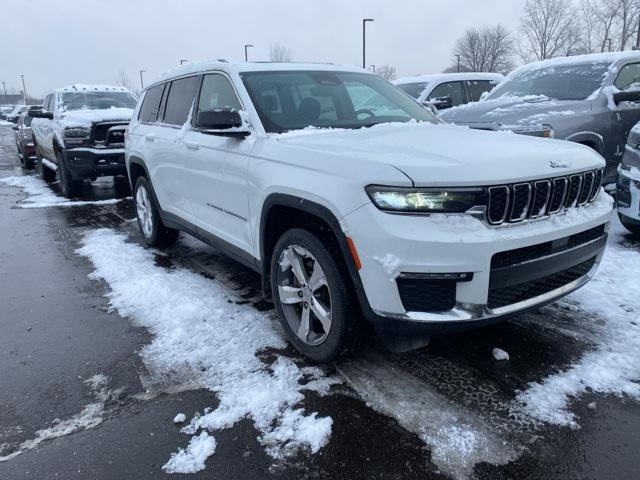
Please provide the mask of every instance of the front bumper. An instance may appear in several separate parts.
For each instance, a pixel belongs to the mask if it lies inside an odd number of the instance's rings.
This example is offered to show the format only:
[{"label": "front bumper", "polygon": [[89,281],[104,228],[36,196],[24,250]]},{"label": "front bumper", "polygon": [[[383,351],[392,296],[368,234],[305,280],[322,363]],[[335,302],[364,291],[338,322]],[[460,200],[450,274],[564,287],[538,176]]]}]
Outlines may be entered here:
[{"label": "front bumper", "polygon": [[83,147],[78,148],[66,149],[63,152],[66,166],[74,180],[101,176],[122,175],[127,175],[123,148],[111,149],[106,149]]},{"label": "front bumper", "polygon": [[640,170],[633,167],[629,170],[625,170],[620,167],[618,169],[618,179],[616,193],[616,200],[618,213],[632,220],[640,221]]},{"label": "front bumper", "polygon": [[[612,200],[608,195],[601,193],[594,203],[553,217],[510,226],[494,228],[468,215],[444,215],[422,216],[398,215],[383,213],[371,204],[365,205],[343,219],[360,257],[362,266],[359,272],[363,288],[375,321],[385,330],[447,331],[466,328],[494,322],[514,313],[549,303],[584,285],[593,277],[602,256],[612,209]],[[426,274],[443,280],[454,274],[466,274],[465,280],[456,281],[451,306],[440,311],[406,308],[407,302],[400,290],[398,279],[415,277]],[[581,249],[567,249],[557,253],[542,256],[529,264],[500,272],[491,263],[495,254],[545,244],[562,242],[597,227],[602,227],[602,238],[592,239]],[[497,306],[490,294],[519,280],[536,281],[536,276],[557,273],[560,268],[571,268],[581,264],[585,270],[557,287],[534,296]]]}]

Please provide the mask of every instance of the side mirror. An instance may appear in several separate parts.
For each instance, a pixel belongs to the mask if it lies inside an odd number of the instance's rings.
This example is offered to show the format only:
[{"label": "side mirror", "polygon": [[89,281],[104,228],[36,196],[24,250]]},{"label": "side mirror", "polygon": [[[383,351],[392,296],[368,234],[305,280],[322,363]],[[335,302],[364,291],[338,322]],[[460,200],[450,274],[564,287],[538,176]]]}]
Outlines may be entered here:
[{"label": "side mirror", "polygon": [[479,99],[479,101],[483,101],[487,99],[488,98],[490,93],[489,91],[486,91],[482,93]]},{"label": "side mirror", "polygon": [[441,97],[433,98],[429,101],[436,109],[441,110],[450,108],[453,106],[453,102],[450,96],[445,96]]},{"label": "side mirror", "polygon": [[250,135],[250,131],[245,123],[241,114],[238,110],[226,107],[227,108],[219,108],[212,110],[206,110],[198,113],[196,123],[196,128],[202,132],[207,134],[225,136],[245,138],[246,136]]},{"label": "side mirror", "polygon": [[12,125],[12,129],[17,131],[19,130],[19,126],[17,125]]},{"label": "side mirror", "polygon": [[43,110],[33,110],[31,111],[30,111],[29,115],[34,118],[40,118],[53,119],[53,112],[51,112]]}]

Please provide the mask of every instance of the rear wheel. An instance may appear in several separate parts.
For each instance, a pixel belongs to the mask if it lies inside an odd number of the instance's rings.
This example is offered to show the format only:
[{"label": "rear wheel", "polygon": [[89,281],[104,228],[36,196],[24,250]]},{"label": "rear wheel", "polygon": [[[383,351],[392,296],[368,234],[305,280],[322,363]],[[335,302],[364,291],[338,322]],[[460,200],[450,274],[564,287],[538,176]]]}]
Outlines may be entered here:
[{"label": "rear wheel", "polygon": [[43,157],[38,147],[36,145],[36,156],[39,173],[42,179],[47,183],[51,183],[55,180],[56,176],[56,172],[48,168],[43,162]]},{"label": "rear wheel", "polygon": [[70,198],[77,196],[82,190],[83,180],[73,180],[71,174],[67,168],[65,162],[62,152],[58,150],[56,151],[57,165],[58,167],[56,171],[61,191],[65,197]]},{"label": "rear wheel", "polygon": [[139,177],[136,181],[133,198],[135,203],[138,224],[146,244],[151,247],[165,248],[174,244],[177,240],[179,235],[179,231],[165,226],[162,222],[159,213],[159,209],[156,200],[149,182],[145,177]]},{"label": "rear wheel", "polygon": [[325,246],[321,240],[309,231],[295,228],[285,232],[276,244],[271,261],[271,286],[275,305],[279,314],[282,325],[289,340],[299,352],[313,360],[320,362],[328,362],[333,360],[346,350],[355,345],[359,315],[353,303],[352,289],[341,262]]}]

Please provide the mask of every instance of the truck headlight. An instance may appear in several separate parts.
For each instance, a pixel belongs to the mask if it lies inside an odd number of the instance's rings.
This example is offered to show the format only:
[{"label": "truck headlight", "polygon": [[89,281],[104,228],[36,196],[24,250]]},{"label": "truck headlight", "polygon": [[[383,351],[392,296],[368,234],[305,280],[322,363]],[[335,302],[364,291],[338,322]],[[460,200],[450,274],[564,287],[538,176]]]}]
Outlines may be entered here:
[{"label": "truck headlight", "polygon": [[85,142],[89,140],[90,134],[90,129],[83,127],[69,127],[64,130],[64,141],[66,146],[71,147],[78,146],[82,146]]},{"label": "truck headlight", "polygon": [[519,126],[515,127],[505,127],[505,129],[510,130],[517,134],[539,137],[548,138],[555,138],[555,132],[553,128],[549,125],[545,124],[545,125],[532,126],[522,127]]},{"label": "truck headlight", "polygon": [[458,213],[465,212],[475,206],[486,205],[485,189],[480,188],[406,188],[375,186],[368,186],[366,190],[373,203],[381,210],[395,212],[418,213]]}]

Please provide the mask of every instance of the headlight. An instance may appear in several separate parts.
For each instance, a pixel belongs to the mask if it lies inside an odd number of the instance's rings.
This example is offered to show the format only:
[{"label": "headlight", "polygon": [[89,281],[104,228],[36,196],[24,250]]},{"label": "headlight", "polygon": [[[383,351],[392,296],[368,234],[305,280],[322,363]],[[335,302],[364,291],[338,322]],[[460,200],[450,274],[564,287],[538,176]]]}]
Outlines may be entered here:
[{"label": "headlight", "polygon": [[505,127],[505,129],[510,130],[517,134],[539,137],[548,138],[555,138],[555,132],[553,128],[549,125],[538,125],[540,126],[520,127]]},{"label": "headlight", "polygon": [[73,127],[71,128],[66,128],[64,131],[64,138],[89,138],[90,134],[90,129],[83,127]]},{"label": "headlight", "polygon": [[376,186],[370,186],[365,189],[373,202],[380,210],[413,213],[457,213],[464,212],[475,206],[486,204],[485,191],[481,188],[403,188]]}]

